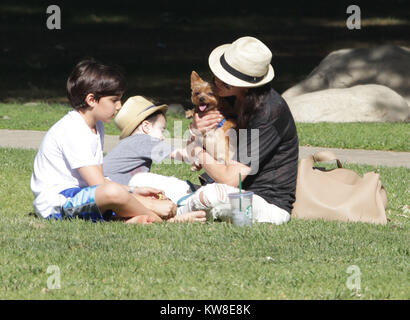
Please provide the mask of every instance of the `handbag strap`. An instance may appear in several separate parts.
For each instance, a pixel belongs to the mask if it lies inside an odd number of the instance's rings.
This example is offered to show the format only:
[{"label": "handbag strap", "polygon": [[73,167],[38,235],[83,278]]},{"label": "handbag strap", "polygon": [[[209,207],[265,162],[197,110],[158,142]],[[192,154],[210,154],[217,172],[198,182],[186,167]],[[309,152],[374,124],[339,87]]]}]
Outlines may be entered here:
[{"label": "handbag strap", "polygon": [[314,162],[323,162],[336,160],[336,161],[338,168],[342,168],[342,165],[340,161],[333,152],[329,151],[321,151],[312,155]]}]

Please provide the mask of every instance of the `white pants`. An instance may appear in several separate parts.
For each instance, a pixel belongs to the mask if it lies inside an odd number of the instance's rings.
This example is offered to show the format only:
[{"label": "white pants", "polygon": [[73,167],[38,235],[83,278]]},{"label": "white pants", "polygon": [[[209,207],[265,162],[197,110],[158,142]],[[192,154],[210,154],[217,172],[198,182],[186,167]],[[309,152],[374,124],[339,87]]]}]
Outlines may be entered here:
[{"label": "white pants", "polygon": [[[188,197],[183,206],[178,208],[178,214],[192,211],[203,210],[210,212],[214,219],[226,220],[231,218],[231,211],[228,194],[231,193],[239,192],[239,189],[224,184],[214,183],[203,186],[192,195]],[[129,181],[129,186],[141,187],[146,186],[163,190],[166,196],[176,203],[182,198],[191,193],[188,183],[174,177],[169,177],[151,173],[138,173]],[[254,194],[253,199],[253,221],[271,223],[278,225],[290,221],[290,214],[285,210],[269,203],[258,195]],[[205,203],[200,202],[200,194],[202,193]]]}]

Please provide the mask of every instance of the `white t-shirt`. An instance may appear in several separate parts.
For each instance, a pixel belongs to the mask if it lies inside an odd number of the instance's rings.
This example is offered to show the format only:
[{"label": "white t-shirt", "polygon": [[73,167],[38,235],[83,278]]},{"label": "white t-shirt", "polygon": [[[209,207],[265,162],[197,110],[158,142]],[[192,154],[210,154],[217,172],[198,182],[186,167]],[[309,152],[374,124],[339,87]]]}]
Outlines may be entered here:
[{"label": "white t-shirt", "polygon": [[95,165],[101,165],[103,161],[104,127],[102,122],[98,121],[96,125],[97,134],[94,134],[78,111],[72,110],[50,128],[42,142],[34,162],[34,168],[31,180],[31,189],[35,197],[33,204],[37,214],[42,217],[46,217],[52,214],[61,212],[61,207],[66,201],[65,196],[58,194],[63,190],[76,187],[85,187],[89,185],[82,179],[77,169],[81,167]]}]

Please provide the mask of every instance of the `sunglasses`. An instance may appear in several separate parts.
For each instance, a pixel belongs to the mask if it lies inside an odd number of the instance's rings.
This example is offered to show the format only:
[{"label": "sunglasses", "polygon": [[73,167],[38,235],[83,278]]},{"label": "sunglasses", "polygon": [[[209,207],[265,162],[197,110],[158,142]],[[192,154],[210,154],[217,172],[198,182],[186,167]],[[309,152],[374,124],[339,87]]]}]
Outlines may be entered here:
[{"label": "sunglasses", "polygon": [[229,90],[233,87],[231,85],[227,84],[218,78],[215,77],[217,76],[213,76],[212,81],[213,79],[213,84],[216,85],[216,80],[217,78],[219,82],[222,83],[223,86],[228,90]]}]

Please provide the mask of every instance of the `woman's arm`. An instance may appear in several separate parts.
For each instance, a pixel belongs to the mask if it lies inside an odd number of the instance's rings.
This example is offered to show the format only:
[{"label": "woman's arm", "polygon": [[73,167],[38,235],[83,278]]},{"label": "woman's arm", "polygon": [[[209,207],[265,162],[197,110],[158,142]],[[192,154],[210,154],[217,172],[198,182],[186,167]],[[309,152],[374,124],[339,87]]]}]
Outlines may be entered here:
[{"label": "woman's arm", "polygon": [[241,174],[242,182],[246,177],[251,171],[251,168],[237,161],[231,160],[226,164],[219,163],[208,153],[204,149],[200,147],[196,147],[194,151],[197,158],[198,158],[199,162],[206,171],[217,183],[221,183],[237,187],[239,186],[239,174]]},{"label": "woman's arm", "polygon": [[[194,156],[190,161],[195,162],[198,158],[199,163],[216,182],[230,185],[235,187],[239,187],[239,173],[241,173],[242,182],[251,171],[251,168],[237,161],[231,160],[226,164],[219,163],[208,153],[200,146],[195,146],[193,152]],[[191,134],[197,135],[204,134],[208,131],[216,128],[219,123],[223,120],[223,116],[218,110],[213,110],[201,118],[195,112],[193,119],[193,121],[190,127]]]}]

